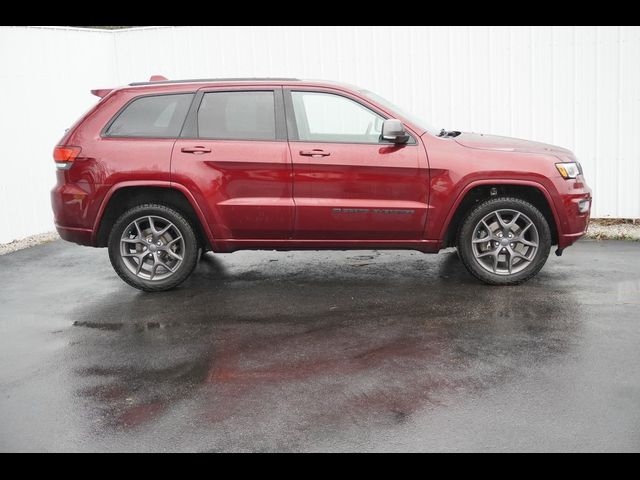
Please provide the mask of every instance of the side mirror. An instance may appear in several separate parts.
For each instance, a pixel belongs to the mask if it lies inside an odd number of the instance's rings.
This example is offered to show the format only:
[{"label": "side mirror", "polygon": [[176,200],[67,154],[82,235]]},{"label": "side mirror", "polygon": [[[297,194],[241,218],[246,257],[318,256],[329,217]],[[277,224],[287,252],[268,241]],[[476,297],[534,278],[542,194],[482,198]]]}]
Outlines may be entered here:
[{"label": "side mirror", "polygon": [[402,144],[407,143],[410,137],[406,132],[403,125],[401,121],[397,119],[386,119],[383,123],[382,128],[381,139],[392,142],[396,144]]}]

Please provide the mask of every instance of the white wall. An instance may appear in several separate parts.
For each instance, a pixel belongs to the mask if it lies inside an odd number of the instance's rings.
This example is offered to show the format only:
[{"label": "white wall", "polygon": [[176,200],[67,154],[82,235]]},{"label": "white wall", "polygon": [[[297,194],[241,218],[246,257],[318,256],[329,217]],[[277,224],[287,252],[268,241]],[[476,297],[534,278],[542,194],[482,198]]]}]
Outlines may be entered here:
[{"label": "white wall", "polygon": [[0,242],[52,229],[48,193],[55,180],[51,149],[68,126],[95,101],[88,90],[148,79],[151,74],[162,74],[170,78],[261,76],[287,76],[338,80],[367,87],[431,120],[432,124],[445,128],[508,135],[552,143],[571,148],[582,162],[595,195],[594,216],[640,217],[640,27],[153,27],[112,32],[54,28],[0,27],[0,134],[4,151],[4,173],[0,180]]},{"label": "white wall", "polygon": [[55,168],[52,157],[53,148],[64,132],[81,114],[94,104],[96,99],[88,90],[101,85],[111,85],[117,82],[114,60],[114,37],[108,32],[12,27],[0,27],[0,145],[2,145],[0,183],[0,243],[54,229],[49,193],[55,182]]}]

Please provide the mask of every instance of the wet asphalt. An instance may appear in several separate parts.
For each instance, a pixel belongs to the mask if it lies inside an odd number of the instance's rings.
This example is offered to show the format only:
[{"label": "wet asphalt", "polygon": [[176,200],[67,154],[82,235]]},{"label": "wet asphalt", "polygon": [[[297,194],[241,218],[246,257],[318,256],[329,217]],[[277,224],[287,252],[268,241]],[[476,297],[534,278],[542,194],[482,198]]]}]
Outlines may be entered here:
[{"label": "wet asphalt", "polygon": [[125,285],[111,269],[106,252],[57,241],[0,257],[0,451],[639,451],[640,444],[640,242],[581,241],[559,258],[552,256],[540,274],[524,286],[488,288],[468,275],[454,252],[431,255],[405,251],[298,252],[243,252],[205,256],[192,277],[175,292],[144,294]]}]

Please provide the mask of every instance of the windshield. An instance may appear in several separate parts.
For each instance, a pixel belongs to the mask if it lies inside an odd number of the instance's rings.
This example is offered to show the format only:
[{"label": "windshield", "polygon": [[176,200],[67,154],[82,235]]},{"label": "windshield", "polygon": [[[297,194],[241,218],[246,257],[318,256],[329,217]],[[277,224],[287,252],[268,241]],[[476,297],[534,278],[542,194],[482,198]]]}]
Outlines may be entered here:
[{"label": "windshield", "polygon": [[388,100],[368,90],[359,90],[360,93],[407,119],[411,123],[420,128],[427,131],[433,135],[438,135],[440,131],[421,118],[416,116],[397,106]]}]

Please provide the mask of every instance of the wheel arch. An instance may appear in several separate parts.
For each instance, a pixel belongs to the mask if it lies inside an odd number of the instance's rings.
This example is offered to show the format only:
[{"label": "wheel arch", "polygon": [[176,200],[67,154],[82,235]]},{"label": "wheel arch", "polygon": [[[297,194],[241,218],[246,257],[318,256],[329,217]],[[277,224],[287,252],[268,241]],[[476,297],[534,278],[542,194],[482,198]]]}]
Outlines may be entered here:
[{"label": "wheel arch", "polygon": [[[441,231],[442,247],[455,246],[458,231],[466,214],[481,201],[498,196],[512,196],[530,202],[541,211],[548,223],[551,231],[553,245],[558,244],[559,234],[559,218],[551,194],[542,184],[536,182],[504,179],[506,180],[491,180],[472,182],[459,194],[448,215]],[[495,187],[496,194],[492,196],[492,191]]]},{"label": "wheel arch", "polygon": [[105,197],[101,205],[93,227],[94,237],[94,244],[99,247],[107,246],[108,236],[113,224],[120,215],[132,207],[145,203],[160,203],[174,208],[182,212],[193,225],[200,244],[206,249],[211,249],[211,241],[212,235],[204,216],[193,196],[182,186],[167,182],[124,182],[111,188]]}]

